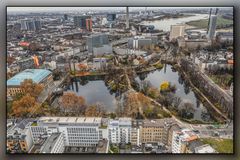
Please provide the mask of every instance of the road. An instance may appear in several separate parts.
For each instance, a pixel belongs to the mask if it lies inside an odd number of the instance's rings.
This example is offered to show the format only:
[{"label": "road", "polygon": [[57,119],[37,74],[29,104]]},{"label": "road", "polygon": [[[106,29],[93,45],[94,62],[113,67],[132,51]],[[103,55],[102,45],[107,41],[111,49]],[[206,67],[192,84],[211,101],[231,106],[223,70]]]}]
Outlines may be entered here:
[{"label": "road", "polygon": [[216,139],[216,136],[214,136],[214,132],[217,133],[215,132],[219,133],[219,136],[217,137],[224,138],[233,138],[233,123],[224,125],[219,125],[219,126],[217,129],[215,125],[207,124],[191,124],[184,122],[180,120],[174,116],[171,117],[178,123],[178,125],[182,128],[186,128],[199,131],[199,133],[197,133],[200,138],[208,138],[215,137]]}]

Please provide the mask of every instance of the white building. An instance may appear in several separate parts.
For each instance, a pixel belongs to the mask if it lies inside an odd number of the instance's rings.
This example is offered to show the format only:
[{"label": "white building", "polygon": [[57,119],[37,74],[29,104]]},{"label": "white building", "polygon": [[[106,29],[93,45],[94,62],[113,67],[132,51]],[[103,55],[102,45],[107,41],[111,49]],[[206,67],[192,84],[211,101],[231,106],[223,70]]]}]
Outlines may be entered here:
[{"label": "white building", "polygon": [[185,25],[171,25],[170,34],[169,39],[171,42],[174,38],[175,39],[179,37],[183,37],[185,33]]},{"label": "white building", "polygon": [[208,144],[206,144],[195,148],[195,153],[203,153],[201,154],[210,153],[217,153],[217,151]]},{"label": "white building", "polygon": [[107,66],[107,59],[105,58],[93,58],[93,69],[97,69],[95,70],[101,69]]},{"label": "white building", "polygon": [[63,133],[55,133],[51,134],[51,136],[47,138],[47,139],[42,146],[40,150],[40,153],[63,153],[64,151],[64,144]]},{"label": "white building", "polygon": [[101,119],[103,118],[95,117],[41,117],[38,121],[36,126],[31,126],[31,129],[33,137],[36,140],[46,131],[49,137],[52,133],[56,133],[59,132],[63,133],[64,143],[65,146],[95,146],[97,145],[99,140],[104,139],[102,138],[108,139],[107,128],[102,128]]},{"label": "white building", "polygon": [[108,125],[109,135],[109,139],[111,143],[127,143],[131,142],[131,126],[132,126],[131,122],[131,118],[120,118],[117,120],[110,120]]},{"label": "white building", "polygon": [[136,145],[139,146],[140,144],[140,129],[136,127],[133,127],[131,130],[131,143],[132,145]]},{"label": "white building", "polygon": [[184,129],[181,131],[173,131],[172,140],[172,153],[186,153],[186,147],[188,143],[188,142],[198,139],[197,135],[195,133],[188,129]]}]

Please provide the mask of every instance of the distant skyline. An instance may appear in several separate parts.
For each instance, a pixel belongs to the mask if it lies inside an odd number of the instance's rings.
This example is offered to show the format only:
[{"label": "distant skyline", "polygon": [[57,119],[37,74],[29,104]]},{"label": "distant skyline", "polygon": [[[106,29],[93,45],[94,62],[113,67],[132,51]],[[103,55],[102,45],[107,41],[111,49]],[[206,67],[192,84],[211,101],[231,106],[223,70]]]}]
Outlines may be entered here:
[{"label": "distant skyline", "polygon": [[[116,11],[116,9],[114,8],[117,8],[117,10],[125,10],[125,7],[11,7],[7,7],[7,12],[58,12],[63,11],[61,12],[79,11],[99,11],[109,10]],[[203,8],[207,9],[212,8],[217,8],[215,7],[147,7],[148,10],[149,9],[175,9],[173,10],[180,9],[198,9]],[[140,10],[144,10],[146,7],[129,7],[130,11],[131,9],[135,10],[137,9]],[[216,7],[218,8],[230,9],[233,7]]]}]

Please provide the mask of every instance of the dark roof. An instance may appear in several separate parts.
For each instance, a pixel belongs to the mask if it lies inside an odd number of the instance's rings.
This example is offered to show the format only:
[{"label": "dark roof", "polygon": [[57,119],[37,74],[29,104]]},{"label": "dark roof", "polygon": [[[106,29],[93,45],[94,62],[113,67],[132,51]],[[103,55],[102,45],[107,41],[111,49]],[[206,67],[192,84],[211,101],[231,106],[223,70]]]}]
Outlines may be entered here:
[{"label": "dark roof", "polygon": [[203,145],[203,144],[204,143],[199,140],[193,140],[195,141],[190,141],[188,145],[189,150],[193,153],[195,152],[195,148]]}]

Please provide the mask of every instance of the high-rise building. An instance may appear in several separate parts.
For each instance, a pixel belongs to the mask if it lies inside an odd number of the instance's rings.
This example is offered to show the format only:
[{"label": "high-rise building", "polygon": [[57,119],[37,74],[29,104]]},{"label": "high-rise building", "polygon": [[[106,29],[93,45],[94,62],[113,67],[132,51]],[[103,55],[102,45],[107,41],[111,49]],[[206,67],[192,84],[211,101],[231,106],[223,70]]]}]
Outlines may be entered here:
[{"label": "high-rise building", "polygon": [[41,21],[39,20],[25,19],[21,20],[20,19],[21,29],[21,30],[25,30],[32,31],[40,30],[42,26],[41,25]]},{"label": "high-rise building", "polygon": [[116,19],[116,14],[107,14],[107,21],[115,21]]},{"label": "high-rise building", "polygon": [[42,26],[41,21],[39,20],[34,20],[35,29],[37,30],[41,30]]},{"label": "high-rise building", "polygon": [[74,19],[74,24],[75,26],[80,28],[83,29],[87,29],[87,24],[86,26],[87,21],[85,20],[90,19],[91,19],[91,16],[75,16]]},{"label": "high-rise building", "polygon": [[66,14],[64,14],[64,20],[68,20],[68,15]]},{"label": "high-rise building", "polygon": [[88,51],[89,53],[93,53],[93,48],[98,47],[100,47],[104,45],[109,43],[108,36],[105,34],[94,34],[96,35],[92,35],[88,37],[87,36],[87,41]]},{"label": "high-rise building", "polygon": [[215,34],[217,23],[217,15],[211,15],[209,24],[208,33],[208,37],[209,39],[213,39]]},{"label": "high-rise building", "polygon": [[91,19],[86,19],[86,28],[88,31],[92,31],[92,19],[90,18]]},{"label": "high-rise building", "polygon": [[175,39],[179,37],[183,37],[185,33],[185,25],[171,25],[170,34],[169,39],[171,42],[174,38]]},{"label": "high-rise building", "polygon": [[20,20],[21,28],[21,30],[27,30],[27,21],[29,20]]},{"label": "high-rise building", "polygon": [[126,29],[129,29],[129,9],[130,8],[126,7]]}]

